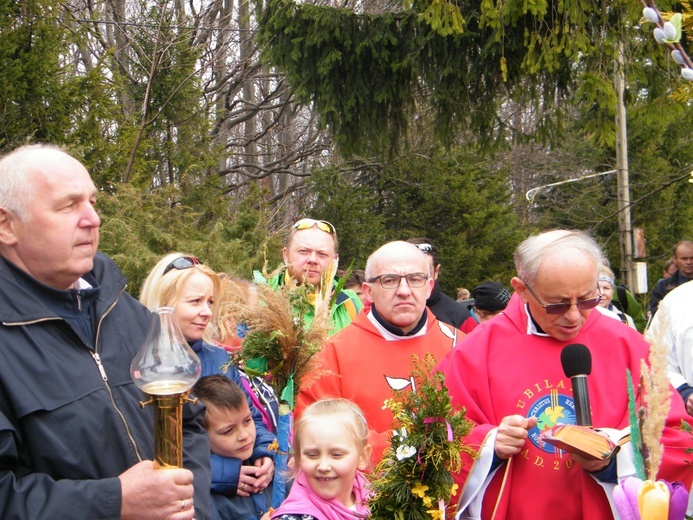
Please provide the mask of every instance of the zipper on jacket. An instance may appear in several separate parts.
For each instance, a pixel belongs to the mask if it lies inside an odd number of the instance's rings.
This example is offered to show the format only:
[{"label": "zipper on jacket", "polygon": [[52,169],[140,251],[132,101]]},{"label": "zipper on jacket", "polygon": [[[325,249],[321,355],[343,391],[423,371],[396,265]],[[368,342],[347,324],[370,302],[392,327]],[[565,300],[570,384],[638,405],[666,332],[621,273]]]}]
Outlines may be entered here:
[{"label": "zipper on jacket", "polygon": [[[98,341],[101,324],[103,320],[110,312],[116,304],[121,294],[126,290],[125,285],[116,296],[115,300],[107,310],[102,315],[97,324],[94,350],[91,354],[95,361],[108,392],[113,407],[120,417],[137,457],[139,461],[143,460],[129,426],[125,417],[115,402],[112,391],[108,383],[108,377],[100,359],[98,352]],[[56,315],[55,317],[43,318],[21,322],[2,322],[6,326],[21,326],[56,320],[65,321]]]},{"label": "zipper on jacket", "polygon": [[104,382],[108,381],[107,373],[106,375],[105,369],[102,364],[101,361],[99,354],[96,352],[92,352],[92,356],[96,362],[98,368]]},{"label": "zipper on jacket", "polygon": [[64,321],[61,317],[56,316],[54,317],[41,318],[33,320],[20,322],[2,322],[2,326],[23,326],[35,324],[50,321]]},{"label": "zipper on jacket", "polygon": [[97,324],[94,349],[95,349],[92,354],[96,362],[107,390],[109,394],[111,401],[113,407],[120,417],[137,457],[139,461],[143,460],[136,442],[128,424],[127,420],[117,405],[113,396],[112,390],[108,382],[108,378],[105,369],[101,363],[99,354],[98,353],[100,329],[102,322],[105,318],[116,305],[121,295],[125,291],[126,287],[125,285],[120,291],[111,305],[102,315]]}]

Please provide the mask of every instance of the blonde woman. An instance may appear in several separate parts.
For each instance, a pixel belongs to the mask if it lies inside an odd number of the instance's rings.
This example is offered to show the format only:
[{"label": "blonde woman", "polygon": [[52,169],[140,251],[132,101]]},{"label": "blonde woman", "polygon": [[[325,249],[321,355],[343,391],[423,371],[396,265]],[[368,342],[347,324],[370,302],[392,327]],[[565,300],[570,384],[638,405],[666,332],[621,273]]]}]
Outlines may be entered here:
[{"label": "blonde woman", "polygon": [[[237,367],[229,364],[229,355],[225,350],[212,344],[213,336],[214,302],[220,287],[219,278],[215,271],[201,263],[197,258],[181,253],[172,253],[163,257],[150,272],[144,283],[140,296],[140,302],[151,309],[164,306],[173,307],[176,320],[186,340],[199,357],[202,365],[202,376],[222,374],[230,378],[240,387],[245,389],[242,376]],[[224,494],[236,494],[240,496],[249,496],[261,492],[271,482],[274,472],[273,453],[267,449],[275,437],[263,422],[261,414],[250,395],[245,391],[257,432],[250,466],[242,465],[240,460],[211,454],[212,476],[212,490]]]}]

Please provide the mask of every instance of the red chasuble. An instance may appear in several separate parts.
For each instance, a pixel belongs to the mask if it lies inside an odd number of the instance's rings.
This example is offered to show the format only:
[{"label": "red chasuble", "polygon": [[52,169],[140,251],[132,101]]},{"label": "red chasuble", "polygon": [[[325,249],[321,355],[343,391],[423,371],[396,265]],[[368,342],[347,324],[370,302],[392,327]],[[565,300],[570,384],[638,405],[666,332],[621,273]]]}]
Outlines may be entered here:
[{"label": "red chasuble", "polygon": [[[634,382],[639,380],[641,359],[647,359],[649,345],[634,329],[592,310],[579,335],[571,341],[562,342],[550,337],[528,333],[528,314],[518,296],[514,295],[504,313],[480,325],[451,351],[437,368],[443,371],[455,407],[466,407],[467,417],[476,424],[466,442],[476,447],[481,446],[489,432],[498,426],[504,417],[515,414],[537,418],[537,427],[531,430],[523,451],[501,465],[484,493],[481,519],[526,520],[532,518],[560,518],[564,520],[596,520],[613,518],[606,494],[600,485],[565,453],[539,441],[541,433],[559,423],[576,423],[571,380],[564,375],[560,358],[562,348],[568,343],[582,343],[588,347],[592,356],[592,373],[587,378],[593,425],[621,430],[629,425],[626,368],[630,369]],[[672,388],[671,408],[662,440],[665,447],[664,458],[659,478],[671,481],[680,480],[690,489],[693,471],[683,460],[691,458],[683,451],[693,445],[693,440],[678,428],[682,418],[689,420],[680,398]],[[475,461],[469,458],[456,478],[462,490]]]},{"label": "red chasuble", "polygon": [[353,322],[328,340],[319,355],[319,361],[316,375],[317,379],[302,386],[297,402],[297,416],[310,404],[318,400],[333,397],[347,398],[358,405],[364,414],[371,433],[369,441],[373,447],[371,461],[374,466],[381,460],[383,452],[389,444],[389,438],[392,427],[393,415],[389,409],[383,409],[384,401],[393,397],[393,390],[410,388],[410,366],[413,353],[422,358],[429,352],[439,361],[451,350],[455,342],[462,334],[450,325],[440,322],[428,311],[427,329],[424,335],[392,341],[386,340],[371,322],[366,313],[360,313]]}]

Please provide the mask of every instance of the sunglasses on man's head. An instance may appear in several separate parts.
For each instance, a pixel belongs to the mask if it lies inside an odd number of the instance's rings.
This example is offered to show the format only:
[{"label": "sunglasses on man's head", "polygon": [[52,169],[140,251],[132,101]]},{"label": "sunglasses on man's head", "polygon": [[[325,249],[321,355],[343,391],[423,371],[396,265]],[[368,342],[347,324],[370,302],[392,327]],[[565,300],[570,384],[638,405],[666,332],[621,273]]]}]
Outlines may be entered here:
[{"label": "sunglasses on man's head", "polygon": [[186,256],[184,257],[180,257],[171,262],[165,269],[162,276],[166,274],[173,269],[181,270],[190,268],[201,263],[197,258],[193,257]]},{"label": "sunglasses on man's head", "polygon": [[418,249],[424,253],[429,255],[433,253],[438,253],[437,247],[431,244],[425,243],[421,243],[423,244],[415,244],[415,245]]},{"label": "sunglasses on man's head", "polygon": [[316,220],[308,218],[305,218],[298,221],[293,225],[293,229],[299,230],[303,230],[311,228],[314,226],[316,226],[321,230],[330,234],[336,234],[336,230],[332,224],[326,221],[322,220]]}]

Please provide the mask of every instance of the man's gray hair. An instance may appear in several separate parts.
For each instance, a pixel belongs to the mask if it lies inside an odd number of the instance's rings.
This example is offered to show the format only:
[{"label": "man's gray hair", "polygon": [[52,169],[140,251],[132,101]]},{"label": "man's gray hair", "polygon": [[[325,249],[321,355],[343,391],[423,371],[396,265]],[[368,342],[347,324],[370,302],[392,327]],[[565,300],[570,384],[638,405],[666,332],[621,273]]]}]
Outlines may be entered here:
[{"label": "man's gray hair", "polygon": [[26,220],[27,205],[35,194],[34,186],[30,181],[29,171],[35,166],[29,159],[29,152],[48,149],[64,152],[60,147],[43,144],[35,144],[20,147],[0,158],[0,207],[12,212],[22,221]]},{"label": "man's gray hair", "polygon": [[572,248],[581,251],[589,257],[594,259],[595,265],[595,279],[597,279],[603,254],[597,242],[585,232],[572,230],[562,230],[558,229],[532,236],[521,243],[515,251],[514,258],[518,277],[523,280],[526,284],[533,285],[535,281],[542,259],[546,256],[559,251]]}]

